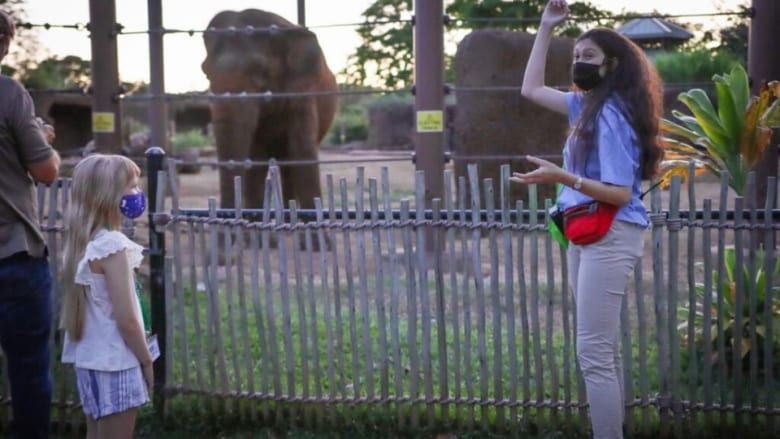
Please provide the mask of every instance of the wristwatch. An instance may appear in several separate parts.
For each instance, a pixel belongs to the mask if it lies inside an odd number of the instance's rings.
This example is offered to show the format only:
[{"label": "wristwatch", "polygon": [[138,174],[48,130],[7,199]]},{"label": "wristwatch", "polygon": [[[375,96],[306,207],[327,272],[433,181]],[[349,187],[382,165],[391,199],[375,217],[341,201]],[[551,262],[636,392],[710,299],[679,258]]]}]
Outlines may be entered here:
[{"label": "wristwatch", "polygon": [[576,190],[581,190],[583,182],[583,178],[582,177],[578,175],[572,187]]}]

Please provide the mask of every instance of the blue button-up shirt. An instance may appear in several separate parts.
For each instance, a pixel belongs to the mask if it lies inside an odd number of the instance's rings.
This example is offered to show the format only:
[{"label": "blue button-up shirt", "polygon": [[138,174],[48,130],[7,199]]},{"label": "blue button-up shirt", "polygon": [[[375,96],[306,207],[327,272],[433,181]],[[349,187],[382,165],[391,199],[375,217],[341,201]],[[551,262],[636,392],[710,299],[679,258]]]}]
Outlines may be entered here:
[{"label": "blue button-up shirt", "polygon": [[[566,170],[582,177],[617,186],[632,187],[632,197],[630,202],[620,208],[615,219],[643,226],[649,225],[647,211],[639,197],[641,193],[640,145],[633,129],[623,113],[618,107],[614,99],[610,99],[604,105],[598,117],[596,131],[593,145],[584,163],[575,163],[573,158],[574,134],[569,135],[564,148],[564,161]],[[563,186],[557,198],[557,205],[563,210],[592,201],[592,198],[567,186]],[[582,109],[582,93],[571,92],[566,94],[569,123],[573,127]]]}]

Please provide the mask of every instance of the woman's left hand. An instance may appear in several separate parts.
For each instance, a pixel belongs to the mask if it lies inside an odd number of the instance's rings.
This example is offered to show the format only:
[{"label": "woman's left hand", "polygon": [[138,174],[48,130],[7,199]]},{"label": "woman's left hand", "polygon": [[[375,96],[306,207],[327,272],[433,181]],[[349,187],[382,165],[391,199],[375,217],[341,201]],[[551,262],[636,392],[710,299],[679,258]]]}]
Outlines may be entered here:
[{"label": "woman's left hand", "polygon": [[536,157],[528,155],[525,159],[538,166],[535,170],[526,173],[514,172],[510,178],[511,181],[524,184],[533,184],[556,183],[561,182],[566,172],[559,166],[549,161]]}]

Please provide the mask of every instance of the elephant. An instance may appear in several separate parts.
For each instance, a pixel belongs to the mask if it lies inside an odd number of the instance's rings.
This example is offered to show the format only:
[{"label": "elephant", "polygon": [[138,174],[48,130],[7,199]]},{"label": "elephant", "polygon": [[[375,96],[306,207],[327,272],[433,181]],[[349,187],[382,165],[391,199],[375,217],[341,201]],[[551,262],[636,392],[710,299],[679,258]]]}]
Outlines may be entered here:
[{"label": "elephant", "polygon": [[[280,175],[284,200],[295,199],[302,209],[314,209],[314,199],[322,195],[318,159],[319,145],[332,124],[337,106],[337,82],[328,66],[315,34],[271,12],[254,9],[241,11],[221,11],[212,18],[204,35],[206,55],[201,67],[208,79],[211,93],[272,93],[270,98],[215,99],[210,102],[211,119],[219,161],[235,161],[300,160],[310,162],[302,165],[280,166]],[[242,208],[262,208],[268,166],[255,166],[247,169],[220,167],[220,205],[224,208],[236,208],[234,177],[240,175],[242,179]],[[272,97],[279,93],[290,94],[307,92],[311,94],[297,97]],[[335,92],[321,94],[312,92]]]}]

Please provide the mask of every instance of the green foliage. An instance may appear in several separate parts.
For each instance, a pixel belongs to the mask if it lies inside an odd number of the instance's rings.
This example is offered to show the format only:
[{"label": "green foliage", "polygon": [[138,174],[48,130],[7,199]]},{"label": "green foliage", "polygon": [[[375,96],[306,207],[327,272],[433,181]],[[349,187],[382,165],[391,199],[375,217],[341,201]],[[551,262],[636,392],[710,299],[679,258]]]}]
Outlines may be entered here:
[{"label": "green foliage", "polygon": [[345,106],[337,115],[325,139],[325,143],[331,145],[337,145],[366,139],[368,134],[368,117],[364,108],[357,105]]},{"label": "green foliage", "polygon": [[80,57],[74,55],[70,55],[63,58],[59,58],[55,56],[45,59],[33,67],[26,67],[21,76],[21,81],[27,88],[38,89],[52,89],[85,88],[91,81],[91,65],[90,61],[81,59]]},{"label": "green foliage", "polygon": [[690,115],[674,110],[673,115],[681,124],[665,119],[661,120],[662,144],[667,154],[661,165],[661,178],[667,185],[673,175],[688,177],[689,164],[693,163],[696,174],[710,172],[719,176],[724,169],[729,172],[729,185],[738,194],[744,193],[748,172],[759,161],[770,142],[772,130],[766,125],[779,110],[777,105],[770,105],[774,99],[780,95],[780,84],[776,81],[765,85],[758,96],[751,97],[747,73],[741,65],[736,64],[729,74],[713,76],[718,104],[717,109],[702,89],[696,88],[680,94],[678,98],[690,111]]},{"label": "green foliage", "polygon": [[369,109],[373,107],[401,102],[412,102],[410,98],[396,94],[389,94],[387,95],[364,95],[360,97],[349,99],[342,99],[340,103],[340,109],[328,133],[325,138],[325,144],[331,145],[335,145],[357,141],[367,140],[369,128]]},{"label": "green foliage", "polygon": [[[741,360],[743,367],[749,367],[748,356],[752,350],[757,350],[761,371],[764,366],[763,362],[767,337],[771,340],[771,346],[773,358],[780,358],[780,287],[776,285],[769,286],[771,293],[771,302],[767,303],[767,278],[764,268],[764,252],[758,251],[753,269],[744,263],[739,274],[735,248],[726,248],[724,255],[724,265],[723,280],[720,279],[721,274],[718,270],[711,273],[711,289],[707,289],[705,284],[701,282],[695,285],[697,299],[694,310],[694,340],[687,340],[688,320],[692,309],[686,304],[678,309],[679,323],[678,328],[685,342],[694,343],[700,355],[704,350],[705,344],[709,344],[712,357],[703,360],[718,366],[718,346],[721,342],[725,348],[723,365],[729,372],[734,364],[735,346],[739,345],[741,349]],[[777,259],[772,270],[772,279],[776,281],[780,275],[780,259]],[[751,305],[748,293],[755,288],[756,304],[751,316]],[[773,334],[767,334],[768,322],[764,311],[768,306]],[[737,340],[737,318],[741,319],[741,335]],[[722,292],[722,307],[719,307],[718,294],[718,286]],[[737,298],[738,288],[742,296],[739,305]],[[779,370],[775,374],[780,373],[780,361],[773,366]],[[709,295],[709,303],[705,306],[705,299]],[[705,329],[710,330],[705,335]]]},{"label": "green foliage", "polygon": [[708,82],[713,76],[719,73],[731,70],[734,65],[738,64],[738,60],[728,52],[715,52],[705,49],[699,49],[687,52],[676,52],[660,53],[655,56],[654,61],[655,66],[665,83]]},{"label": "green foliage", "polygon": [[412,51],[413,43],[413,27],[410,20],[412,15],[412,0],[376,0],[362,13],[367,21],[356,30],[362,41],[350,58],[348,65],[344,72],[350,84],[364,84],[368,76],[373,73],[380,77],[386,87],[399,87],[410,86],[413,81],[412,75],[413,55]]},{"label": "green foliage", "polygon": [[746,64],[747,60],[749,33],[749,19],[747,13],[748,5],[740,5],[739,8],[743,15],[737,16],[729,16],[728,19],[730,26],[722,27],[718,32],[720,39],[720,43],[718,50],[731,54],[738,59],[741,63]]},{"label": "green foliage", "polygon": [[181,149],[207,146],[212,144],[211,140],[199,130],[195,129],[173,135],[173,149]]},{"label": "green foliage", "polygon": [[[393,89],[412,86],[413,80],[413,27],[410,19],[413,15],[413,0],[375,0],[362,14],[366,22],[356,30],[362,42],[350,57],[348,65],[343,73],[350,84],[365,84],[368,77],[377,76],[383,86]],[[459,23],[457,28],[476,29],[489,27],[493,28],[520,29],[524,30],[535,29],[547,0],[508,1],[500,0],[455,0],[446,7],[446,13],[454,22]],[[572,15],[584,18],[584,21],[598,21],[602,25],[609,25],[611,14],[596,8],[588,2],[576,2],[569,5]],[[583,21],[569,21],[562,29],[563,35],[576,36],[582,32],[580,26]],[[451,56],[445,53],[446,78],[453,78]],[[456,29],[445,27],[445,39]],[[522,20],[523,16],[530,20]]]},{"label": "green foliage", "polygon": [[[466,0],[453,0],[446,9],[446,13],[464,23],[465,27],[473,29],[488,28],[529,31],[538,27],[538,22],[548,1],[546,0],[508,1],[502,0],[484,0],[480,1]],[[583,17],[588,21],[598,20],[601,26],[608,26],[612,24],[610,12],[598,9],[589,2],[572,2],[569,6],[571,17]],[[582,33],[584,21],[576,20],[567,20],[557,32],[563,36],[576,37]]]}]

